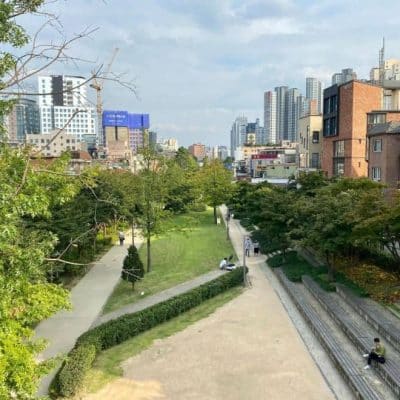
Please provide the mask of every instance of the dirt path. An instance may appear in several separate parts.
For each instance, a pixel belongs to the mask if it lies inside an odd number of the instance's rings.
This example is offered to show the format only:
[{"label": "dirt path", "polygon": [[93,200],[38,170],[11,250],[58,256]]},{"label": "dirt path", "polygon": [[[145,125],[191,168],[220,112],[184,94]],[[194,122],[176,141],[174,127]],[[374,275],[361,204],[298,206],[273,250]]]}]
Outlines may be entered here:
[{"label": "dirt path", "polygon": [[[152,347],[124,363],[124,377],[143,384],[159,383],[159,391],[147,398],[152,399],[190,400],[195,399],[237,399],[256,400],[267,399],[271,400],[302,399],[312,400],[335,399],[328,387],[273,290],[257,265],[250,266],[253,286],[237,298],[222,307],[209,317],[198,322],[181,332],[167,339],[158,341]],[[125,399],[116,392],[112,397],[116,400]],[[131,390],[131,399],[136,399],[135,390]]]}]

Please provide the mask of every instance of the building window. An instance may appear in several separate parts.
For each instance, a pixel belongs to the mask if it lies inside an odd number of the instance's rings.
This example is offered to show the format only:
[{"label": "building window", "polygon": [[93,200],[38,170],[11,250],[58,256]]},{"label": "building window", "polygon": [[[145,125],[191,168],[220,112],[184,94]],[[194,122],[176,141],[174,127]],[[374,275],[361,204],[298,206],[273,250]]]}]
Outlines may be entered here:
[{"label": "building window", "polygon": [[337,111],[337,96],[335,95],[330,98],[330,106],[329,110],[331,114],[332,113]]},{"label": "building window", "polygon": [[320,168],[319,155],[319,153],[312,153],[311,158],[311,168]]},{"label": "building window", "polygon": [[342,140],[340,141],[335,141],[334,144],[334,157],[344,157],[344,141]]},{"label": "building window", "polygon": [[312,143],[315,144],[319,143],[319,131],[313,131],[312,136]]},{"label": "building window", "polygon": [[323,110],[324,114],[328,114],[330,111],[330,98],[325,98],[324,101]]},{"label": "building window", "polygon": [[323,124],[323,133],[324,137],[332,136],[330,134],[330,126],[329,121],[331,120],[327,119],[324,119]]},{"label": "building window", "polygon": [[373,139],[373,152],[381,152],[382,150],[382,139]]},{"label": "building window", "polygon": [[337,129],[336,116],[335,118],[331,118],[330,121],[330,132],[331,136],[335,136],[337,133]]},{"label": "building window", "polygon": [[344,175],[344,158],[337,158],[333,160],[333,173],[335,176],[339,176]]},{"label": "building window", "polygon": [[372,167],[372,179],[375,181],[381,181],[381,168],[379,167]]},{"label": "building window", "polygon": [[386,114],[380,113],[378,114],[368,114],[368,124],[370,125],[382,123],[386,123]]}]

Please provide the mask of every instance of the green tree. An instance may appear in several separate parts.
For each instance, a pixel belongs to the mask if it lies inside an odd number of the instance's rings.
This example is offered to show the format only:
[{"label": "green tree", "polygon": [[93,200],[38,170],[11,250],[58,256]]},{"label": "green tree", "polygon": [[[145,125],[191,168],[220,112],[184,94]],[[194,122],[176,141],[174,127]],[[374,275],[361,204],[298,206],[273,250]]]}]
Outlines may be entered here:
[{"label": "green tree", "polygon": [[164,158],[156,153],[152,148],[144,148],[141,152],[143,163],[143,167],[138,176],[139,181],[138,198],[138,208],[139,212],[138,223],[146,240],[147,256],[147,261],[146,266],[147,272],[150,272],[152,267],[151,258],[151,238],[155,235],[162,232],[165,227],[164,221],[168,217],[169,213],[165,208],[168,192],[168,181],[166,177],[167,166]]},{"label": "green tree", "polygon": [[135,246],[131,245],[128,249],[128,254],[125,258],[123,262],[123,267],[121,275],[121,278],[126,281],[131,282],[132,286],[132,290],[134,290],[134,286],[136,281],[140,280],[144,275],[144,267],[142,261],[141,261],[137,250]]},{"label": "green tree", "polygon": [[[84,177],[74,178],[66,173],[68,160],[63,158],[49,166],[36,162],[34,168],[32,158],[35,153],[28,148],[12,149],[7,146],[8,135],[3,124],[4,119],[18,97],[25,81],[55,63],[68,61],[68,50],[72,42],[89,35],[90,31],[84,31],[66,39],[56,17],[42,11],[43,0],[5,0],[0,2],[0,42],[2,46],[0,53],[0,271],[0,399],[24,399],[33,398],[39,379],[52,367],[53,361],[39,362],[36,356],[45,348],[45,343],[34,339],[32,327],[61,309],[68,307],[68,293],[59,286],[47,282],[46,277],[54,262],[59,262],[60,258],[53,254],[58,238],[40,225],[32,224],[32,220],[50,220],[52,211],[69,202],[84,186],[89,188],[90,184]],[[34,40],[30,40],[23,27],[17,23],[33,16],[45,18],[44,22],[35,34]],[[50,43],[44,44],[39,37],[45,27],[55,29]],[[101,77],[100,69],[94,69],[98,71],[90,78]],[[23,47],[29,44],[29,49],[24,53]]]},{"label": "green tree", "polygon": [[167,195],[165,209],[177,213],[182,213],[187,211],[190,206],[198,202],[201,194],[201,191],[196,182],[196,174],[198,170],[198,166],[192,155],[185,148],[181,147],[174,158],[166,162],[167,168],[165,174],[166,182],[168,182]]},{"label": "green tree", "polygon": [[351,215],[352,219],[355,223],[353,234],[354,245],[359,248],[365,249],[369,252],[374,252],[381,255],[384,251],[388,252],[394,261],[393,265],[397,265],[397,272],[400,273],[400,251],[399,247],[400,239],[400,197],[398,193],[385,192],[379,188],[376,190],[371,190],[364,192],[358,203],[355,205],[353,214]]},{"label": "green tree", "polygon": [[30,398],[35,393],[39,378],[46,373],[52,365],[52,361],[36,362],[37,354],[45,348],[45,343],[34,339],[32,327],[59,310],[68,306],[68,293],[60,287],[47,282],[46,275],[52,262],[50,260],[57,238],[51,233],[26,224],[26,218],[43,217],[49,215],[51,207],[68,202],[79,190],[79,183],[74,179],[64,175],[66,160],[60,160],[48,167],[46,171],[39,172],[31,166],[29,149],[11,149],[4,145],[0,145],[0,325],[0,398]]},{"label": "green tree", "polygon": [[354,251],[355,243],[354,230],[357,223],[357,217],[354,211],[365,194],[376,191],[380,186],[366,178],[359,179],[343,178],[327,186],[323,186],[316,190],[313,199],[305,195],[295,203],[294,210],[295,227],[291,230],[291,237],[299,241],[301,245],[313,247],[323,257],[329,270],[329,274],[332,280],[336,258],[343,256],[351,256]]},{"label": "green tree", "polygon": [[217,223],[217,207],[225,203],[230,197],[232,189],[232,173],[224,167],[220,160],[215,160],[217,159],[206,162],[200,171],[199,176],[200,186],[201,186],[206,204],[214,208],[214,222]]},{"label": "green tree", "polygon": [[292,194],[285,189],[275,187],[263,186],[258,187],[248,198],[247,205],[251,222],[256,225],[258,229],[253,232],[253,237],[259,241],[263,250],[269,252],[278,250],[282,252],[284,259],[287,250],[290,246],[291,242],[289,237],[290,225],[292,219],[291,208],[291,202]]}]

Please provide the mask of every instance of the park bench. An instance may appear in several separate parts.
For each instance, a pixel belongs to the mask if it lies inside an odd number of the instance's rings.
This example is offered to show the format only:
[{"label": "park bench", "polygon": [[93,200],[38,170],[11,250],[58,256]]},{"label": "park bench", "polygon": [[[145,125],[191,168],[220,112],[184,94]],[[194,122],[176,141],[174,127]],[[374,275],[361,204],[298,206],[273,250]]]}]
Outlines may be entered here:
[{"label": "park bench", "polygon": [[342,347],[333,336],[330,332],[328,325],[321,320],[318,314],[312,306],[307,301],[298,289],[295,284],[288,280],[282,271],[278,268],[274,270],[276,275],[283,286],[315,335],[322,345],[342,376],[349,385],[358,399],[363,400],[377,400],[382,398],[369,384],[365,378],[360,374],[358,368],[347,354],[342,351]]},{"label": "park bench", "polygon": [[346,302],[350,306],[383,337],[386,341],[390,343],[400,352],[400,319],[397,325],[386,315],[387,312],[379,304],[375,304],[365,299],[356,296],[347,288],[341,284],[337,284],[337,292]]},{"label": "park bench", "polygon": [[[376,335],[373,331],[367,332],[357,324],[357,322],[348,315],[333,296],[323,290],[308,276],[303,276],[303,282],[305,286],[332,318],[346,335],[359,350],[360,354],[370,352],[372,342],[371,338]],[[386,382],[396,395],[400,396],[400,369],[398,364],[389,357],[384,364],[377,363],[373,365],[377,372]]]}]

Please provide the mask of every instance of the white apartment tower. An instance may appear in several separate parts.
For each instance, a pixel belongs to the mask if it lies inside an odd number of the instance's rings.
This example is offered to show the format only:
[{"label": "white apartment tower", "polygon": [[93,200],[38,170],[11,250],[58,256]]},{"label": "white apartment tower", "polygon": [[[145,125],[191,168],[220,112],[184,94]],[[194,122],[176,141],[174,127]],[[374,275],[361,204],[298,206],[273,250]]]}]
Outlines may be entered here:
[{"label": "white apartment tower", "polygon": [[247,130],[247,126],[248,122],[246,117],[242,116],[241,117],[237,117],[232,126],[231,133],[231,155],[235,154],[235,151],[237,147],[239,147],[245,143],[246,143]]},{"label": "white apartment tower", "polygon": [[287,140],[288,121],[287,102],[287,98],[288,86],[280,86],[275,88],[276,98],[276,131],[277,141]]},{"label": "white apartment tower", "polygon": [[299,105],[298,107],[299,98],[302,97],[299,90],[296,88],[290,88],[287,92],[287,129],[286,134],[283,138],[283,140],[288,140],[294,143],[297,139],[297,130],[299,115]]},{"label": "white apartment tower", "polygon": [[276,92],[270,91],[264,92],[264,127],[266,134],[266,143],[277,143],[277,125],[276,127],[277,119],[276,94]]},{"label": "white apartment tower", "polygon": [[322,83],[318,80],[315,78],[311,77],[307,77],[306,80],[306,99],[309,100],[316,100],[317,104],[317,110],[318,114],[322,114]]},{"label": "white apartment tower", "polygon": [[[86,97],[87,91],[86,81],[84,77],[61,75],[55,75],[53,76],[38,76],[38,82],[39,104],[40,109],[41,129],[42,133],[47,134],[51,132],[55,129],[63,128],[66,133],[76,135],[80,141],[87,137],[93,137],[96,133],[96,121],[97,117],[95,108],[88,105],[88,102]],[[76,111],[79,111],[73,118],[72,117]]]}]

